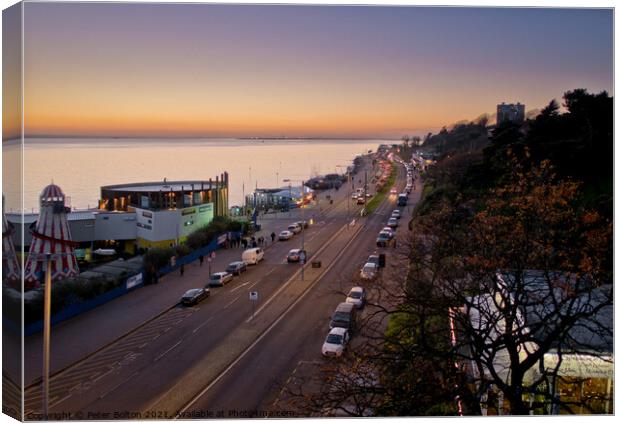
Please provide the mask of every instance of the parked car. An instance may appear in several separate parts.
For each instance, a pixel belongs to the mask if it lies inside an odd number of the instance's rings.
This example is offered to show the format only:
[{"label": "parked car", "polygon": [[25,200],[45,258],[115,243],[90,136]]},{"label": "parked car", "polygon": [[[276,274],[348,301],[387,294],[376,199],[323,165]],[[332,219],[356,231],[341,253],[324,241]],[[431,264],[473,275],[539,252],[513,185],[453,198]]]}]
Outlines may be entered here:
[{"label": "parked car", "polygon": [[233,275],[239,275],[244,272],[247,271],[247,266],[245,262],[241,261],[230,262],[225,271]]},{"label": "parked car", "polygon": [[355,193],[352,193],[351,197],[354,201],[355,200],[358,198],[359,194],[357,192],[353,192]]},{"label": "parked car", "polygon": [[370,263],[374,264],[378,267],[379,267],[379,263],[380,259],[379,260],[379,255],[373,254],[374,255],[370,255],[367,260],[366,263]]},{"label": "parked car", "polygon": [[366,293],[363,287],[356,286],[352,288],[349,292],[347,296],[346,301],[348,303],[354,304],[358,309],[364,307],[366,300]]},{"label": "parked car", "polygon": [[289,225],[287,229],[289,231],[295,234],[299,233],[302,229],[300,225],[296,223],[292,223],[294,224]]},{"label": "parked car", "polygon": [[287,256],[287,262],[291,263],[294,262],[299,262],[301,259],[302,251],[304,255],[306,251],[299,249],[294,249],[290,250]]},{"label": "parked car", "polygon": [[207,298],[210,294],[210,290],[203,288],[196,288],[188,290],[182,297],[180,302],[184,305],[190,305],[188,306],[194,305]]},{"label": "parked car", "polygon": [[357,202],[355,202],[359,205],[361,205],[365,204],[366,201],[363,195],[357,198]]},{"label": "parked car", "polygon": [[300,227],[304,229],[308,228],[308,222],[306,221],[298,221],[293,223],[296,224],[300,226]]},{"label": "parked car", "polygon": [[382,233],[386,233],[390,239],[394,238],[395,234],[394,229],[388,226],[386,226],[379,232]]},{"label": "parked car", "polygon": [[372,263],[365,263],[361,270],[360,271],[360,277],[363,279],[370,280],[374,279],[377,275],[378,269],[378,264]]},{"label": "parked car", "polygon": [[282,241],[291,239],[293,236],[294,235],[292,231],[288,230],[284,230],[279,233],[278,239]]},{"label": "parked car", "polygon": [[353,331],[355,327],[356,323],[356,315],[357,317],[356,309],[354,305],[350,303],[343,302],[338,305],[332,316],[330,323],[330,329],[337,327],[348,329],[349,331]]},{"label": "parked car", "polygon": [[225,272],[218,272],[211,274],[211,275],[209,279],[209,286],[223,286],[227,283],[232,280],[233,276],[231,273]]},{"label": "parked car", "polygon": [[388,219],[387,226],[392,228],[396,228],[398,225],[398,220],[395,218],[392,217]]},{"label": "parked car", "polygon": [[376,245],[379,247],[387,247],[390,242],[391,242],[392,238],[390,235],[383,231],[379,233],[379,235],[376,240]]},{"label": "parked car", "polygon": [[401,218],[401,214],[400,210],[396,209],[392,211],[391,217],[394,218],[399,219]]},{"label": "parked car", "polygon": [[264,252],[261,248],[255,247],[257,248],[252,248],[245,250],[242,254],[242,261],[246,263],[246,265],[253,264],[258,264],[264,257]]},{"label": "parked car", "polygon": [[329,333],[326,338],[322,347],[322,354],[325,356],[329,356],[340,357],[344,352],[349,341],[349,334],[347,329],[339,327],[334,327],[336,328],[331,329]]}]

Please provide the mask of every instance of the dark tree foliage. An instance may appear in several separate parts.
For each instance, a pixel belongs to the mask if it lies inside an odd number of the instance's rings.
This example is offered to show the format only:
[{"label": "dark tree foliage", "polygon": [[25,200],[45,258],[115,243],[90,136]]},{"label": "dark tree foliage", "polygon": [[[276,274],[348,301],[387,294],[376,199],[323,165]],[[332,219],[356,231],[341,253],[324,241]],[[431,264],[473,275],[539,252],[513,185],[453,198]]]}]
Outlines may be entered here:
[{"label": "dark tree foliage", "polygon": [[484,150],[484,162],[482,166],[472,168],[471,179],[478,182],[480,188],[489,188],[503,183],[503,177],[510,172],[508,155],[513,154],[518,157],[529,160],[529,166],[538,164],[547,159],[553,166],[557,175],[562,179],[568,178],[582,182],[582,200],[585,206],[593,207],[608,218],[612,217],[613,143],[613,99],[605,92],[590,94],[583,88],[564,93],[564,103],[567,113],[559,113],[559,107],[556,101],[552,100],[535,119],[526,121],[523,125],[505,123],[497,127],[493,132],[490,145]]}]

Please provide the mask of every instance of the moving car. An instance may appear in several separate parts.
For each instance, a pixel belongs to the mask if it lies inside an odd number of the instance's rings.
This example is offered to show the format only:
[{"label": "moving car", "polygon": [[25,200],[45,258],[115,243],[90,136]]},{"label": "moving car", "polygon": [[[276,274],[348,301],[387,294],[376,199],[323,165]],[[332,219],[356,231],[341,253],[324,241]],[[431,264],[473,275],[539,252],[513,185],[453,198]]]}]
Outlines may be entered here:
[{"label": "moving car", "polygon": [[198,303],[208,297],[209,297],[210,293],[209,289],[201,288],[189,289],[182,297],[180,302],[184,305],[194,305]]},{"label": "moving car", "polygon": [[392,188],[390,191],[391,196],[392,195],[396,195],[397,193],[397,192],[396,188]]},{"label": "moving car", "polygon": [[225,272],[218,272],[211,274],[211,275],[209,279],[209,286],[223,286],[227,283],[232,280],[233,276],[231,273]]},{"label": "moving car", "polygon": [[322,354],[325,356],[331,356],[340,357],[344,352],[349,341],[349,337],[348,330],[340,327],[336,327],[331,329],[329,333],[326,338],[322,347]]},{"label": "moving car", "polygon": [[302,229],[300,225],[296,223],[292,223],[294,224],[289,225],[287,229],[289,231],[294,233],[295,234],[299,233]]},{"label": "moving car", "polygon": [[245,250],[242,254],[242,261],[246,263],[246,265],[253,264],[258,264],[264,257],[264,252],[261,248],[255,247],[257,248],[252,248]]},{"label": "moving car", "polygon": [[389,220],[388,218],[387,226],[392,228],[396,228],[398,225],[398,220],[396,218],[392,217]]},{"label": "moving car", "polygon": [[374,279],[377,275],[378,268],[378,264],[372,263],[365,263],[360,272],[360,277],[363,279],[370,280]]},{"label": "moving car", "polygon": [[247,265],[242,261],[240,261],[230,262],[225,271],[233,275],[239,275],[243,272],[247,271]]},{"label": "moving car", "polygon": [[293,236],[294,235],[292,231],[286,230],[284,230],[280,232],[278,238],[280,240],[288,240],[292,238]]},{"label": "moving car", "polygon": [[302,251],[305,256],[305,251],[300,249],[294,249],[290,250],[287,256],[287,262],[291,263],[294,262],[299,262],[301,259]]},{"label": "moving car", "polygon": [[363,195],[357,198],[357,204],[360,205],[366,204],[365,203],[366,201]]},{"label": "moving car", "polygon": [[354,304],[358,309],[364,307],[366,300],[366,293],[363,287],[356,286],[352,288],[349,292],[345,301],[348,303]]}]

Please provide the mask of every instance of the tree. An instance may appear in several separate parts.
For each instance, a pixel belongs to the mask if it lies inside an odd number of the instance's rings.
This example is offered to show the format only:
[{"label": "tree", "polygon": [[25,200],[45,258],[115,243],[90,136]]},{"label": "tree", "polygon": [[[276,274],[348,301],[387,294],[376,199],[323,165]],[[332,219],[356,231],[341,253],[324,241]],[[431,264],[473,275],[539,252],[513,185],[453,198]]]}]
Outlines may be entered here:
[{"label": "tree", "polygon": [[[610,266],[606,261],[607,252],[611,247],[611,224],[594,211],[582,210],[576,200],[579,186],[576,182],[557,180],[548,161],[527,171],[514,159],[511,164],[513,170],[504,186],[492,190],[479,211],[469,203],[446,207],[425,217],[416,226],[418,241],[412,252],[417,263],[412,275],[417,285],[426,285],[426,291],[437,297],[437,303],[450,308],[454,325],[455,343],[452,351],[456,362],[474,364],[468,370],[476,388],[473,397],[480,399],[490,385],[495,386],[507,400],[512,414],[527,414],[531,408],[524,395],[538,398],[536,406],[544,408],[557,400],[547,388],[556,377],[561,364],[562,354],[602,352],[601,348],[612,339],[613,333],[606,320],[613,307]],[[557,351],[560,358],[554,368],[536,371],[549,351]],[[576,332],[589,331],[591,341],[585,341]],[[571,404],[559,404],[567,408]]]}]

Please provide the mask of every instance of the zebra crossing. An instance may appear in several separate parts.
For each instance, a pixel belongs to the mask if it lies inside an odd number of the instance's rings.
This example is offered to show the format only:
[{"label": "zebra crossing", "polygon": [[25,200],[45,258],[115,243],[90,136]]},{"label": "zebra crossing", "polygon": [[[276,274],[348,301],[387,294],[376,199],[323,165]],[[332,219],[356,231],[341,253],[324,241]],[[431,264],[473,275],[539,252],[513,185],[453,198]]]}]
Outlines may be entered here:
[{"label": "zebra crossing", "polygon": [[[140,359],[142,349],[199,310],[198,306],[189,308],[178,306],[169,311],[83,360],[52,376],[50,380],[49,405],[51,409],[74,395],[79,395],[89,390],[99,381],[115,371]],[[42,383],[27,387],[25,394],[25,415],[42,412]]]}]

